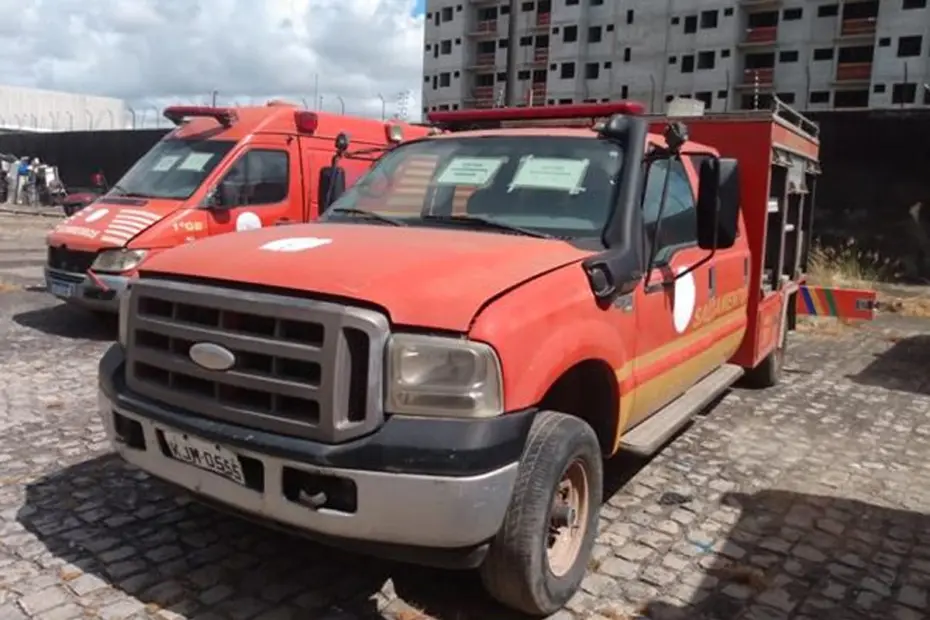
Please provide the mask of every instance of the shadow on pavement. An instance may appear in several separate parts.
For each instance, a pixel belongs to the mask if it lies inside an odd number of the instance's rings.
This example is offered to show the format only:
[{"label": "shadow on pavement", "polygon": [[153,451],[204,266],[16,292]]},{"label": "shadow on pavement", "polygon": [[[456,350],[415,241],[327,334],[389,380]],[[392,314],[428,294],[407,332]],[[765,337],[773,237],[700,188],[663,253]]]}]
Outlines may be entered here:
[{"label": "shadow on pavement", "polygon": [[53,336],[66,338],[99,341],[115,340],[117,333],[117,316],[99,315],[61,303],[52,305],[22,312],[13,315],[12,320],[20,326],[39,331]]},{"label": "shadow on pavement", "polygon": [[895,339],[891,347],[885,351],[876,355],[874,361],[859,373],[849,377],[850,380],[863,385],[873,386],[923,395],[930,395],[930,372],[926,369],[930,368],[930,335],[919,335]]},{"label": "shadow on pavement", "polygon": [[701,576],[690,581],[686,588],[692,592],[689,600],[661,597],[639,608],[642,619],[654,620],[761,620],[765,619],[830,620],[919,620],[929,617],[930,601],[930,515],[878,506],[861,501],[783,491],[766,490],[750,494],[725,493],[720,504],[737,516],[725,538],[706,548],[695,545],[693,561],[702,567]]},{"label": "shadow on pavement", "polygon": [[[281,604],[293,612],[291,617],[343,620],[366,618],[469,620],[518,620],[525,617],[500,607],[484,593],[476,572],[448,571],[399,564],[351,554],[278,532],[216,511],[191,500],[189,496],[130,467],[112,453],[59,470],[27,486],[25,502],[16,519],[47,546],[51,554],[69,563],[62,577],[78,594],[93,597],[93,590],[109,584],[152,608],[163,608],[192,618],[199,613],[262,610]],[[632,476],[643,461],[623,459],[610,462],[607,489],[616,489]]]}]

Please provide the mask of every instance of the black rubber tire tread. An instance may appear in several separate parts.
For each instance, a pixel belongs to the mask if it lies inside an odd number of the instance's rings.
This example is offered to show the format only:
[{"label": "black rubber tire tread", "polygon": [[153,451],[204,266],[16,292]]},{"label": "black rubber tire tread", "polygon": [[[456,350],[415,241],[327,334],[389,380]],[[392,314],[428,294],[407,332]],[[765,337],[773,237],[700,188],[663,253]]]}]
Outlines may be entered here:
[{"label": "black rubber tire tread", "polygon": [[[599,441],[592,427],[578,417],[551,411],[542,411],[534,420],[520,463],[518,475],[508,510],[501,528],[491,544],[488,555],[480,570],[483,586],[493,598],[507,606],[532,616],[547,616],[559,610],[575,594],[587,570],[591,551],[595,541],[603,491],[603,465]],[[575,565],[560,578],[551,573],[546,556],[549,514],[553,494],[566,468],[575,458],[581,458],[587,465],[589,493],[589,511],[585,534]]]},{"label": "black rubber tire tread", "polygon": [[747,371],[742,379],[742,384],[748,388],[757,389],[764,389],[776,386],[780,383],[782,378],[785,353],[787,345],[787,315],[782,320],[782,342],[754,368]]}]

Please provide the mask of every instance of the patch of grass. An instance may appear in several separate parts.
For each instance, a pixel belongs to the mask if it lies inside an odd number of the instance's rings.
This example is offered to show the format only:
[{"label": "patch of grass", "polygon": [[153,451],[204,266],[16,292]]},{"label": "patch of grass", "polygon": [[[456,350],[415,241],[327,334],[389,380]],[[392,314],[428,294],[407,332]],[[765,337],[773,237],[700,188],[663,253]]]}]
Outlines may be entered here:
[{"label": "patch of grass", "polygon": [[889,259],[882,259],[877,253],[864,251],[856,247],[854,240],[850,239],[840,248],[815,246],[811,249],[808,266],[808,281],[812,284],[822,286],[836,286],[874,289],[877,283],[889,281],[894,275],[894,266]]}]

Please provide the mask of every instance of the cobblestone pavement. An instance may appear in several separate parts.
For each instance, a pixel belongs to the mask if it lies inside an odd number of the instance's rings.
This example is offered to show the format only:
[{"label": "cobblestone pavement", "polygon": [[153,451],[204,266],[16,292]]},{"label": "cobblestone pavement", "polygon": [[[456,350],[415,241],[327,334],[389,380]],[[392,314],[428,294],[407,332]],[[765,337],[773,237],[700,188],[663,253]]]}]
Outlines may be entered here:
[{"label": "cobblestone pavement", "polygon": [[0,290],[11,287],[17,287],[40,283],[42,279],[42,267],[46,258],[44,243],[44,236],[61,218],[11,215],[0,208]]},{"label": "cobblestone pavement", "polygon": [[[601,535],[584,589],[556,619],[616,620],[631,617],[733,620],[801,618],[910,620],[928,617],[930,578],[930,351],[928,323],[899,321],[837,335],[798,334],[792,342],[785,385],[765,392],[733,391],[648,464],[622,458],[609,464],[609,500],[602,510]],[[113,334],[112,328],[58,305],[41,291],[11,290],[0,293],[0,578],[0,620],[140,619],[295,619],[508,620],[511,616],[484,597],[473,575],[400,566],[332,550],[219,515],[121,463],[109,453],[95,410],[95,364]],[[5,219],[0,225],[2,243],[11,236]]]}]

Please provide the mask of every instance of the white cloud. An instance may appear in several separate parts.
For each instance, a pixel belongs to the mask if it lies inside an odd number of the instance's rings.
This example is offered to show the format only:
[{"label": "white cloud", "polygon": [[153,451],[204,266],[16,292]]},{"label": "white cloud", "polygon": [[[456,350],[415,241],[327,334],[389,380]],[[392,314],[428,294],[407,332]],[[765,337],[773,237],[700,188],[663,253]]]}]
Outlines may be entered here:
[{"label": "white cloud", "polygon": [[171,103],[206,103],[216,88],[219,103],[263,103],[274,96],[316,106],[321,95],[324,109],[339,112],[343,101],[347,113],[380,116],[383,96],[389,116],[397,111],[401,92],[411,91],[407,106],[410,119],[420,118],[423,17],[411,16],[415,0],[31,0],[27,3],[0,0],[0,83],[124,98],[137,110],[150,110]]}]

